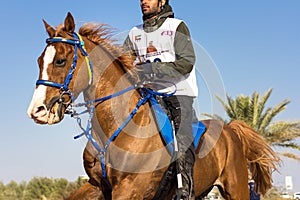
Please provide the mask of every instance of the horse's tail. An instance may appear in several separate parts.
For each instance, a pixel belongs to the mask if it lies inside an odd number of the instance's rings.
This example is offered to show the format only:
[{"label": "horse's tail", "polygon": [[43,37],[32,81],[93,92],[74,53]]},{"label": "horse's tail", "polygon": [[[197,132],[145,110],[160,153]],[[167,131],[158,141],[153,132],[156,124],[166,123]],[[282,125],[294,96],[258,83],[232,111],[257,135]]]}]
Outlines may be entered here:
[{"label": "horse's tail", "polygon": [[249,164],[249,168],[252,175],[252,178],[255,182],[255,190],[261,194],[265,194],[272,186],[272,172],[278,169],[277,167],[280,163],[280,159],[279,157],[264,140],[259,134],[243,121],[235,120],[231,122],[230,121],[229,125],[238,136],[243,146],[243,152],[247,159]]}]

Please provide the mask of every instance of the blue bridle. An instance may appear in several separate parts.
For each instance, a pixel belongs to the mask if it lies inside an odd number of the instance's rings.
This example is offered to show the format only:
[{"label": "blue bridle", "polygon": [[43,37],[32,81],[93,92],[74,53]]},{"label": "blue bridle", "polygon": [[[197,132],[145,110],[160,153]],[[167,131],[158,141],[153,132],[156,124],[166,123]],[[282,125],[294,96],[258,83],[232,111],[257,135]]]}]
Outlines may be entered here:
[{"label": "blue bridle", "polygon": [[85,57],[88,67],[90,79],[89,81],[89,85],[91,85],[93,81],[93,77],[92,64],[88,58],[88,54],[84,46],[84,42],[81,37],[80,35],[75,32],[74,31],[73,36],[76,39],[69,39],[58,37],[48,38],[46,41],[47,44],[56,43],[65,43],[70,44],[74,46],[74,51],[73,62],[66,78],[63,84],[62,84],[47,80],[37,80],[36,85],[43,85],[60,89],[61,94],[62,93],[68,93],[71,97],[72,101],[74,100],[74,96],[73,95],[69,89],[69,85],[72,78],[73,78],[73,74],[76,69],[78,58],[77,52],[79,48],[84,57]]},{"label": "blue bridle", "polygon": [[[172,84],[175,87],[173,92],[169,93],[163,93],[157,92],[145,87],[143,87],[151,82],[144,82],[138,83],[127,88],[114,94],[82,103],[76,104],[70,104],[71,108],[68,108],[68,114],[72,117],[76,119],[79,127],[84,132],[74,137],[74,139],[78,139],[82,136],[84,136],[92,143],[94,147],[98,152],[97,156],[99,156],[102,170],[102,176],[107,185],[111,191],[112,187],[108,179],[105,164],[105,154],[111,142],[115,140],[124,128],[129,122],[137,112],[139,108],[154,96],[161,96],[166,97],[174,95],[176,91],[176,87],[174,83],[166,81],[160,81],[160,82]],[[95,103],[101,103],[105,101],[121,95],[135,89],[140,89],[141,97],[136,106],[129,115],[126,119],[121,125],[112,135],[105,144],[103,148],[100,147],[97,142],[92,135],[92,120],[95,108]],[[37,80],[36,85],[42,85],[56,88],[60,89],[61,95],[66,93],[70,95],[72,102],[74,102],[74,97],[72,93],[69,89],[69,85],[72,78],[73,78],[73,74],[76,69],[77,62],[78,58],[77,54],[78,48],[85,57],[87,64],[89,68],[89,74],[90,78],[89,85],[91,85],[93,81],[93,77],[92,64],[89,59],[87,51],[85,50],[84,43],[80,35],[74,32],[73,35],[75,39],[67,39],[59,37],[49,38],[46,40],[47,44],[56,43],[60,42],[70,44],[74,46],[74,53],[73,62],[70,69],[68,74],[63,84],[60,84],[52,81],[46,80]],[[82,126],[80,115],[84,114],[89,112],[89,116],[86,128]],[[78,114],[72,107],[86,107],[88,109]]]}]

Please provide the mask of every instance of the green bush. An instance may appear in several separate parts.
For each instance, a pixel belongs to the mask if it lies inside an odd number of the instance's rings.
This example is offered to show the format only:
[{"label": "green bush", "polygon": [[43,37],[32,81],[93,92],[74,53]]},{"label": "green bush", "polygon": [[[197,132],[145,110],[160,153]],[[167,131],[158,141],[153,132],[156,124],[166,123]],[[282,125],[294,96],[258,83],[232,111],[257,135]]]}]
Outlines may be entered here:
[{"label": "green bush", "polygon": [[85,182],[87,181],[79,177],[75,182],[70,182],[66,179],[63,178],[55,179],[43,177],[35,177],[28,182],[23,182],[19,183],[12,181],[6,185],[0,182],[0,200],[58,200],[62,200],[67,197],[73,192],[82,186]]}]

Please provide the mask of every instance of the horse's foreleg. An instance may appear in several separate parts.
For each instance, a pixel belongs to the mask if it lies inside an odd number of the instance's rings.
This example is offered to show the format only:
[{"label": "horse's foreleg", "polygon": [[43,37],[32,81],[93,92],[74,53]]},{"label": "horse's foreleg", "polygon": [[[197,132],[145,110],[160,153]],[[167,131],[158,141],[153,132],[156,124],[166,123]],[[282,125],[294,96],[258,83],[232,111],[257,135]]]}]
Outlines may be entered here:
[{"label": "horse's foreleg", "polygon": [[100,200],[105,199],[102,192],[101,188],[98,187],[93,185],[89,182],[86,183],[76,191],[69,197],[65,200]]},{"label": "horse's foreleg", "polygon": [[102,188],[100,179],[98,175],[99,171],[100,171],[99,164],[99,163],[90,152],[88,149],[88,145],[92,144],[88,143],[84,151],[83,157],[84,161],[84,167],[88,176],[91,179],[80,188],[68,197],[67,200],[103,200],[105,199]]}]

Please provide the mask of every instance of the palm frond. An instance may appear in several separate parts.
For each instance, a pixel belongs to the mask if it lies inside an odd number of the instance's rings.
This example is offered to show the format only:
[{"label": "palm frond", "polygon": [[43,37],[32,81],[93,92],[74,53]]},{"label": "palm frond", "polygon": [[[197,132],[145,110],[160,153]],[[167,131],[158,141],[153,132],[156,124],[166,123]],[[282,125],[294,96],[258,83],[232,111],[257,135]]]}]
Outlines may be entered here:
[{"label": "palm frond", "polygon": [[276,152],[279,154],[285,157],[300,161],[300,157],[295,154],[290,153],[286,152],[281,152],[283,153],[280,152]]},{"label": "palm frond", "polygon": [[259,128],[260,131],[266,129],[266,127],[270,124],[274,117],[278,115],[281,112],[286,109],[286,105],[291,102],[289,100],[285,100],[273,108],[269,109],[264,118],[263,118]]},{"label": "palm frond", "polygon": [[[234,110],[233,105],[229,105],[229,103],[228,104],[223,101],[219,96],[216,96],[217,100],[220,101],[220,102],[222,105],[225,111],[230,119],[235,118],[236,118]],[[232,101],[229,95],[226,95],[227,101],[229,102],[233,102]]]},{"label": "palm frond", "polygon": [[252,122],[252,126],[256,131],[258,127],[259,118],[260,114],[259,116],[259,94],[256,92],[254,92],[252,96],[252,101],[251,99],[252,103],[253,111]]},{"label": "palm frond", "polygon": [[[269,98],[272,92],[272,88],[270,88],[262,97],[259,102],[258,110],[258,114],[259,116],[262,115],[264,109],[267,101]],[[258,96],[259,98],[259,95]]]}]

